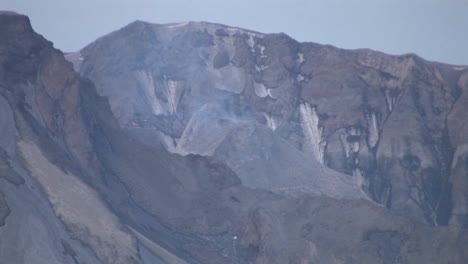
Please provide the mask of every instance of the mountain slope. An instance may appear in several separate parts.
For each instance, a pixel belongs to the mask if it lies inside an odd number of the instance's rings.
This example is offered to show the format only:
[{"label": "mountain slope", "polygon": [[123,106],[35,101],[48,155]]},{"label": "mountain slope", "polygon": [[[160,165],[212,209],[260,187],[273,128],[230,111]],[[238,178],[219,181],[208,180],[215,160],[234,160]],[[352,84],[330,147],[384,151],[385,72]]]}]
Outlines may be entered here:
[{"label": "mountain slope", "polygon": [[[399,214],[430,225],[455,225],[466,226],[466,173],[456,156],[465,156],[466,132],[466,117],[458,113],[466,108],[462,102],[466,96],[468,68],[425,61],[414,55],[392,56],[368,50],[349,51],[310,43],[299,43],[284,34],[264,34],[205,22],[161,25],[136,21],[121,29],[103,37],[78,52],[68,56],[82,76],[89,78],[95,83],[99,94],[108,98],[112,111],[120,126],[146,145],[162,144],[168,151],[181,154],[194,153],[212,157],[228,164],[247,186],[254,179],[300,179],[305,169],[307,175],[332,168],[339,177],[334,184],[344,181],[350,182],[351,189],[363,189],[370,198]],[[236,126],[251,123],[271,128],[271,134],[291,148],[302,153],[299,159],[313,166],[289,167],[287,174],[280,170],[264,171],[254,169],[246,163],[252,153],[247,145],[237,146],[235,141],[224,145],[223,151],[239,153],[245,159],[233,159],[217,149]],[[269,148],[257,165],[283,162],[295,164],[293,160],[278,156]],[[276,185],[266,180],[263,184],[250,186],[269,190],[307,185],[307,181],[299,181],[296,186]],[[249,142],[256,149],[263,149],[265,143]],[[337,192],[325,192],[332,197],[338,196]]]},{"label": "mountain slope", "polygon": [[[0,263],[145,263],[465,263],[468,258],[464,250],[468,245],[468,232],[457,227],[429,227],[397,215],[364,197],[352,178],[328,168],[317,159],[302,167],[301,162],[291,163],[301,168],[291,168],[291,175],[299,175],[304,171],[310,171],[315,190],[324,190],[322,196],[307,189],[300,192],[285,192],[266,186],[245,186],[242,178],[255,175],[247,173],[248,168],[262,169],[275,161],[289,162],[286,153],[301,160],[321,153],[315,145],[306,145],[312,149],[296,148],[301,141],[285,137],[280,127],[274,131],[258,121],[257,111],[237,107],[249,107],[232,100],[246,100],[227,94],[223,112],[234,114],[218,124],[233,129],[214,133],[215,148],[205,148],[202,154],[179,153],[177,147],[169,148],[167,143],[185,133],[189,139],[197,134],[184,131],[195,113],[203,107],[195,98],[186,97],[179,106],[187,110],[187,115],[179,119],[154,114],[131,116],[130,126],[126,126],[127,106],[114,102],[119,101],[131,104],[151,97],[151,89],[143,97],[128,98],[135,87],[120,91],[123,86],[114,86],[116,98],[99,96],[105,87],[97,79],[96,86],[73,71],[72,66],[52,44],[33,31],[27,17],[12,13],[0,13],[0,216]],[[305,102],[299,102],[303,115],[299,126],[304,130],[326,132],[315,124],[316,112]],[[265,181],[279,186],[289,183],[285,175],[273,174],[276,178],[263,174]],[[187,45],[204,45],[204,38],[190,38]],[[214,92],[197,87],[208,99]],[[107,67],[95,65],[94,70],[107,71]],[[171,108],[148,108],[152,111],[167,111]],[[154,95],[154,107],[162,99]],[[252,156],[243,156],[246,150],[253,151]],[[458,118],[459,112],[453,112],[452,120]],[[121,60],[116,54],[110,60]],[[199,147],[190,143],[190,150]],[[299,183],[310,179],[298,178]],[[174,67],[185,67],[177,62]],[[258,147],[259,140],[264,149]]]}]

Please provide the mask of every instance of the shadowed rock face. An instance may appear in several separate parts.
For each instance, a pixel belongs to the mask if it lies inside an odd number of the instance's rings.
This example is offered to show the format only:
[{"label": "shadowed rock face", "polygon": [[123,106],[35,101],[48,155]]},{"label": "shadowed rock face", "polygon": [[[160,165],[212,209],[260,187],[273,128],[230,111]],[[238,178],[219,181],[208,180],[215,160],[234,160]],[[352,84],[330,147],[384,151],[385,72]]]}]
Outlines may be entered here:
[{"label": "shadowed rock face", "polygon": [[[350,101],[361,104],[372,99],[342,97],[350,102],[341,105],[333,84],[320,95],[306,93],[315,78],[329,78],[330,84],[341,79],[324,76],[333,73],[317,69],[331,63],[345,83],[354,78],[353,67],[340,69],[343,60],[358,64],[354,53],[308,44],[299,44],[284,35],[265,35],[217,25],[192,23],[158,26],[137,22],[94,43],[81,52],[67,55],[81,74],[90,78],[95,84],[78,76],[59,50],[32,30],[27,17],[12,13],[0,14],[0,263],[19,263],[274,263],[465,263],[468,259],[464,249],[468,246],[468,232],[458,227],[431,227],[412,220],[428,221],[423,206],[408,209],[396,192],[405,179],[419,179],[429,173],[432,185],[422,182],[421,189],[437,193],[438,179],[449,181],[433,170],[447,170],[459,184],[448,192],[454,200],[452,223],[460,224],[465,214],[463,137],[457,133],[465,128],[457,121],[463,119],[462,90],[456,92],[441,136],[451,152],[440,149],[440,157],[427,150],[427,141],[416,143],[420,133],[410,129],[405,145],[415,150],[395,160],[399,148],[379,150],[385,136],[382,118],[392,116],[403,99],[396,100],[391,115],[384,104],[360,111]],[[462,77],[448,66],[421,62],[415,57],[409,58],[439,72],[448,88]],[[388,61],[406,59],[370,54],[390,69],[402,70]],[[419,123],[428,126],[435,119],[415,114]],[[373,71],[369,65],[362,78],[371,83]],[[403,131],[394,126],[387,137],[398,137]],[[372,201],[369,197],[386,204],[398,214]],[[395,180],[391,177],[399,168],[405,172]],[[316,66],[309,65],[315,56],[323,56],[323,62],[316,58]],[[436,132],[422,128],[432,140]],[[418,94],[407,105],[423,98]],[[437,169],[426,171],[429,163]],[[443,162],[453,162],[445,169]]]}]

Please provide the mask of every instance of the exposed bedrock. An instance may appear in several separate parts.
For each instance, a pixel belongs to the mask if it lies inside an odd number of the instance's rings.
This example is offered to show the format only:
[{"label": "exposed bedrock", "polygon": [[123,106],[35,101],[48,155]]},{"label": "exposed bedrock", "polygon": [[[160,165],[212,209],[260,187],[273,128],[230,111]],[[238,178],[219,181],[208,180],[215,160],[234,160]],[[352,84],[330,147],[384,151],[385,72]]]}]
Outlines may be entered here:
[{"label": "exposed bedrock", "polygon": [[[248,115],[250,121],[267,127],[291,146],[301,152],[302,159],[324,164],[330,168],[344,174],[376,201],[403,215],[434,225],[447,224],[452,216],[452,208],[462,212],[465,202],[453,200],[464,195],[452,195],[453,180],[461,181],[452,167],[454,154],[458,146],[467,143],[463,138],[454,145],[451,138],[463,132],[454,132],[448,119],[453,113],[466,85],[466,70],[451,66],[426,61],[414,55],[392,56],[368,50],[349,51],[311,43],[299,43],[284,34],[265,34],[214,24],[192,22],[178,26],[158,25],[137,21],[121,29],[103,37],[76,53],[68,55],[82,75],[91,79],[96,85],[99,94],[108,98],[113,114],[120,124],[144,144],[160,144],[170,152],[193,153],[216,157],[213,151],[232,130],[240,112]],[[209,112],[217,117],[199,118],[202,112]],[[456,120],[462,125],[466,117],[458,115]],[[237,150],[246,157],[250,154],[243,148]],[[264,172],[259,172],[264,179],[270,177]],[[282,174],[286,181],[289,175]]]}]

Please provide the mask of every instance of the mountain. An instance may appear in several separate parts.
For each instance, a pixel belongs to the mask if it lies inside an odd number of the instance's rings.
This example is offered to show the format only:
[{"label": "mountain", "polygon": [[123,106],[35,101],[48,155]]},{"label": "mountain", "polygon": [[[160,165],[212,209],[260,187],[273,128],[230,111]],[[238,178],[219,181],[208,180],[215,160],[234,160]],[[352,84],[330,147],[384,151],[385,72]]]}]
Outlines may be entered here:
[{"label": "mountain", "polygon": [[413,55],[396,57],[365,50],[349,51],[308,43],[298,43],[282,33],[270,35],[208,23],[157,25],[137,21],[96,41],[78,52],[65,55],[33,30],[27,16],[2,11],[0,21],[0,263],[168,263],[467,263],[466,201],[465,107],[468,69],[426,61]]},{"label": "mountain", "polygon": [[[309,43],[300,43],[283,34],[266,34],[204,22],[160,25],[138,21],[99,39],[79,52],[67,55],[81,75],[93,81],[99,94],[108,98],[113,114],[120,126],[146,145],[161,144],[170,152],[184,154],[191,153],[212,157],[226,164],[237,173],[244,185],[273,191],[287,189],[292,192],[297,187],[316,193],[321,192],[329,196],[361,197],[359,192],[348,190],[341,183],[354,190],[361,189],[373,200],[400,215],[432,225],[454,224],[467,227],[466,189],[465,154],[467,116],[462,114],[468,85],[468,68],[426,61],[414,55],[392,56],[368,50],[345,50]],[[319,181],[322,176],[334,187],[326,188],[327,184]],[[316,171],[320,176],[310,177]]]}]

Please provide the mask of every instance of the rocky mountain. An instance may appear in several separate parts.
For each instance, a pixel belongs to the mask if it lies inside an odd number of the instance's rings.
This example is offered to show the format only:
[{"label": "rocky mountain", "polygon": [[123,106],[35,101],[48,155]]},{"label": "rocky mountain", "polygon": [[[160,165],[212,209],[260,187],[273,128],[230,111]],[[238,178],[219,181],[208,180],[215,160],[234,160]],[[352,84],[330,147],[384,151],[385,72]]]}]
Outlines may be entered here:
[{"label": "rocky mountain", "polygon": [[414,55],[392,56],[368,50],[349,51],[310,43],[299,43],[284,34],[265,34],[208,23],[191,23],[158,25],[137,21],[98,40],[79,52],[68,55],[81,75],[93,81],[99,94],[108,98],[113,114],[120,126],[146,145],[154,144],[156,140],[170,152],[185,155],[189,153],[212,157],[226,164],[235,171],[245,186],[275,191],[299,189],[335,197],[361,197],[361,188],[371,199],[399,214],[432,225],[466,225],[466,175],[463,164],[467,117],[461,113],[465,108],[464,99],[468,85],[468,68],[429,62]]},{"label": "rocky mountain", "polygon": [[65,55],[33,30],[27,17],[9,12],[1,12],[0,21],[0,263],[157,263],[466,263],[468,256],[464,249],[468,246],[467,217],[467,118],[464,114],[467,102],[468,68],[428,62],[414,55],[392,56],[366,50],[349,51],[310,43],[299,43],[283,34],[266,34],[209,23],[192,23],[157,25],[138,21],[99,39],[78,52]]}]

